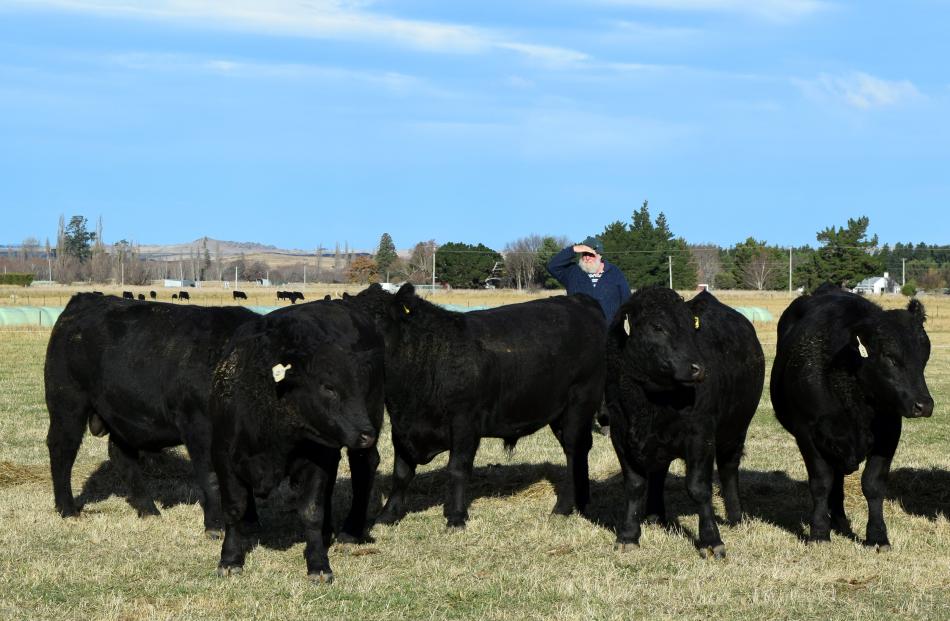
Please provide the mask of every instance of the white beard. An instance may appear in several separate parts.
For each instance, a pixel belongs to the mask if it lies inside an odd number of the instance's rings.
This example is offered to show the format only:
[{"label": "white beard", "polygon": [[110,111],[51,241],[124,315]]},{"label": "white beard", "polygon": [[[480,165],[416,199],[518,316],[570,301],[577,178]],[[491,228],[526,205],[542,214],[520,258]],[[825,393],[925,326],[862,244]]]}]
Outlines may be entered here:
[{"label": "white beard", "polygon": [[598,260],[594,262],[586,262],[582,260],[578,262],[579,267],[587,274],[594,274],[599,273],[602,269],[603,264],[601,260]]}]

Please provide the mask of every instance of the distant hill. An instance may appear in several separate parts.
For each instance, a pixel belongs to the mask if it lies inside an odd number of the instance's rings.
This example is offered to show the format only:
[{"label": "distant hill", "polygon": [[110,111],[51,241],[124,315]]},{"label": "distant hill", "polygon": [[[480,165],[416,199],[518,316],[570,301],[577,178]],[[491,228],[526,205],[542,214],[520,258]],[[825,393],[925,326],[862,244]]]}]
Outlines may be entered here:
[{"label": "distant hill", "polygon": [[[194,252],[203,253],[206,246],[213,259],[219,251],[223,258],[229,258],[242,254],[248,255],[267,254],[273,254],[304,257],[317,255],[314,251],[307,251],[296,249],[282,249],[272,245],[266,245],[254,242],[241,242],[221,240],[210,238],[200,238],[194,241],[185,243],[160,245],[142,244],[138,246],[141,255],[151,258],[159,259],[177,257],[185,257]],[[333,252],[334,248],[324,249],[324,254]]]}]

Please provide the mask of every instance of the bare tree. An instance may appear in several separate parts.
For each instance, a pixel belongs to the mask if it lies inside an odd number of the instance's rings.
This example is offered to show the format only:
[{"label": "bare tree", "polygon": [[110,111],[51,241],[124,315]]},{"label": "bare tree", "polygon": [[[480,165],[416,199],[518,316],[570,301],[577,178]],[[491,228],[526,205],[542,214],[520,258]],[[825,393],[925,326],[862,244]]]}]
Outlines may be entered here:
[{"label": "bare tree", "polygon": [[761,248],[751,254],[746,262],[741,263],[740,271],[744,284],[759,291],[765,289],[771,278],[777,271],[776,264],[767,248]]},{"label": "bare tree", "polygon": [[690,257],[696,266],[698,283],[714,284],[716,275],[722,270],[721,260],[719,255],[720,251],[718,246],[710,244],[703,244],[689,246]]},{"label": "bare tree", "polygon": [[536,280],[538,268],[538,254],[543,242],[543,236],[533,234],[508,243],[502,253],[505,259],[505,266],[508,273],[514,280],[519,291],[526,287],[530,287]]},{"label": "bare tree", "polygon": [[414,247],[410,256],[407,276],[409,281],[418,284],[423,284],[429,282],[432,276],[432,269],[433,255],[436,248],[436,243],[434,239],[431,240],[418,242]]}]

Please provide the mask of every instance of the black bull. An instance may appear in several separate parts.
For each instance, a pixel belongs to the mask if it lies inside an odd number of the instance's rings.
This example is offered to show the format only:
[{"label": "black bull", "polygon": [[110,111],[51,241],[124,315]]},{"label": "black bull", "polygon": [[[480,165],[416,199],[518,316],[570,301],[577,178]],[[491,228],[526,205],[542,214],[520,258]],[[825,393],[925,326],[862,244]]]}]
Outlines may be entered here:
[{"label": "black bull", "polygon": [[298,489],[298,513],[303,524],[307,543],[304,553],[310,577],[328,583],[333,577],[326,552],[332,536],[331,501],[341,447],[347,446],[354,500],[339,539],[352,542],[369,540],[365,532],[368,501],[379,458],[375,444],[383,419],[383,345],[371,319],[342,301],[321,301],[278,310],[255,322],[244,325],[236,333],[215,370],[210,405],[213,428],[212,457],[220,485],[226,530],[219,567],[221,576],[241,572],[257,526],[255,499],[265,497],[288,474]]},{"label": "black bull", "polygon": [[159,511],[142,486],[138,452],[185,444],[203,495],[205,528],[213,536],[222,525],[219,496],[210,461],[211,428],[207,410],[213,366],[236,327],[259,316],[242,307],[208,308],[124,300],[111,296],[78,293],[71,299],[52,330],[46,354],[45,391],[50,420],[47,437],[56,508],[64,517],[78,514],[71,487],[71,471],[87,425],[93,435],[109,435],[109,457],[129,479],[130,502],[141,515],[157,515]]},{"label": "black bull", "polygon": [[583,512],[589,500],[588,453],[592,444],[591,423],[604,395],[605,324],[598,303],[587,296],[564,296],[466,313],[453,313],[416,297],[412,285],[405,285],[393,296],[375,285],[352,299],[375,315],[386,340],[386,405],[391,421],[395,459],[392,490],[378,522],[390,524],[403,516],[405,493],[418,465],[427,463],[448,449],[450,482],[444,511],[449,527],[463,527],[467,518],[466,486],[481,437],[501,437],[510,448],[522,437],[550,425],[566,456],[569,471],[553,512],[567,515],[576,507]]}]

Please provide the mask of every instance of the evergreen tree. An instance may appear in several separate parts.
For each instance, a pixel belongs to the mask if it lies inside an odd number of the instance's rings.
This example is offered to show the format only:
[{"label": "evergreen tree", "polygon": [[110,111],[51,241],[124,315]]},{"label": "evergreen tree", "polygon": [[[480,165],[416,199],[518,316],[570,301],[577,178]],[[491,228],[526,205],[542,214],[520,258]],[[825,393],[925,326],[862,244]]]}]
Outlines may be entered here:
[{"label": "evergreen tree", "polygon": [[64,255],[77,258],[81,263],[91,257],[91,242],[96,240],[96,233],[87,231],[86,226],[87,219],[83,216],[79,215],[74,215],[70,220],[63,233],[63,241],[62,250]]},{"label": "evergreen tree", "polygon": [[856,219],[849,219],[847,227],[829,227],[817,233],[816,238],[823,246],[811,255],[810,259],[802,263],[796,271],[796,280],[811,291],[824,282],[829,282],[849,287],[853,287],[864,278],[881,274],[884,269],[881,259],[873,254],[877,247],[878,241],[877,235],[867,240],[868,217],[863,216]]},{"label": "evergreen tree", "polygon": [[671,258],[674,288],[691,289],[696,286],[697,278],[695,265],[691,261],[688,245],[684,239],[675,237],[669,227],[666,216],[661,212],[653,222],[649,212],[648,201],[644,201],[640,208],[633,212],[631,226],[618,221],[607,226],[600,237],[604,244],[604,257],[623,271],[628,283],[635,288],[653,285],[669,285]]},{"label": "evergreen tree", "polygon": [[375,258],[376,266],[381,277],[389,281],[389,273],[392,266],[398,258],[395,245],[389,233],[383,233],[380,239]]},{"label": "evergreen tree", "polygon": [[552,236],[545,236],[542,240],[536,256],[537,265],[536,266],[537,284],[544,289],[564,289],[563,285],[550,274],[547,269],[547,264],[553,256],[570,243],[569,241],[563,238],[559,239]]},{"label": "evergreen tree", "polygon": [[445,283],[455,288],[481,288],[497,263],[503,263],[503,257],[497,252],[481,244],[476,246],[463,243],[448,243],[439,247],[436,252],[436,277],[440,282]]}]

